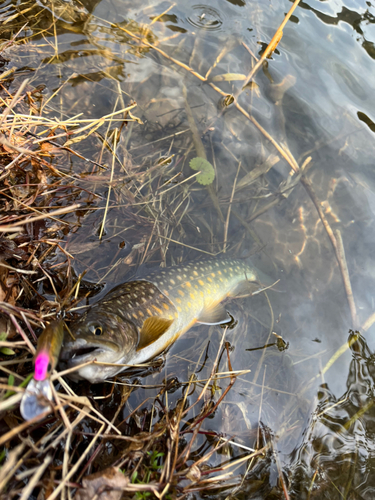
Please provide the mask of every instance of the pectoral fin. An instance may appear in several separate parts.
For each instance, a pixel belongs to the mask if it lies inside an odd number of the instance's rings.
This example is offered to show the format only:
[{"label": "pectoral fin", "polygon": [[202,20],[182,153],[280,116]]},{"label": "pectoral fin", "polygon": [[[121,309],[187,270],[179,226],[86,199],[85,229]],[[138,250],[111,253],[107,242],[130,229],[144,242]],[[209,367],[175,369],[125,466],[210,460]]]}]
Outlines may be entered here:
[{"label": "pectoral fin", "polygon": [[140,334],[139,338],[139,342],[137,347],[137,351],[141,350],[159,339],[168,329],[174,320],[151,316],[144,321]]},{"label": "pectoral fin", "polygon": [[222,324],[232,321],[225,309],[221,303],[211,306],[207,306],[204,310],[200,315],[197,320],[197,322],[202,324],[215,325]]}]

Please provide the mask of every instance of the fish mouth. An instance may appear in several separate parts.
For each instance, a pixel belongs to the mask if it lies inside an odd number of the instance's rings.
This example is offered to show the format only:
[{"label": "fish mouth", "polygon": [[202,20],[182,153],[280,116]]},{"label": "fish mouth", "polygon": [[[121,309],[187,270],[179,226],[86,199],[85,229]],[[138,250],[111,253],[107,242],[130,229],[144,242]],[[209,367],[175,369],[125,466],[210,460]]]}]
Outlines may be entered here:
[{"label": "fish mouth", "polygon": [[91,347],[82,347],[72,348],[62,354],[60,357],[59,363],[66,368],[71,368],[86,362],[91,361],[99,361],[102,354],[108,352],[113,352],[98,346],[93,346]]},{"label": "fish mouth", "polygon": [[74,359],[78,357],[82,358],[86,356],[87,355],[99,350],[101,351],[104,350],[98,347],[85,347],[87,348],[82,347],[80,348],[75,349],[77,350],[72,350],[70,353],[70,359]]},{"label": "fish mouth", "polygon": [[94,345],[78,342],[79,343],[65,346],[60,356],[60,363],[66,366],[71,367],[90,361],[110,361],[110,358],[117,357],[119,349],[116,343],[111,342],[105,343],[107,344]]}]

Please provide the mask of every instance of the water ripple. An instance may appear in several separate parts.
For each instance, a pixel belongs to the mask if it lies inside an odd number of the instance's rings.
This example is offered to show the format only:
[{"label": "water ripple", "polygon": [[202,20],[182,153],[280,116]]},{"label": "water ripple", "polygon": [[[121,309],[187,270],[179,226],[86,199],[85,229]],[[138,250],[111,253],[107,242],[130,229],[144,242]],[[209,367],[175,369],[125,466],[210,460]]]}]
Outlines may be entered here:
[{"label": "water ripple", "polygon": [[191,16],[187,17],[187,21],[196,28],[208,30],[212,31],[216,31],[220,30],[223,23],[223,21],[218,11],[215,9],[206,5],[196,5],[192,7],[193,11]]}]

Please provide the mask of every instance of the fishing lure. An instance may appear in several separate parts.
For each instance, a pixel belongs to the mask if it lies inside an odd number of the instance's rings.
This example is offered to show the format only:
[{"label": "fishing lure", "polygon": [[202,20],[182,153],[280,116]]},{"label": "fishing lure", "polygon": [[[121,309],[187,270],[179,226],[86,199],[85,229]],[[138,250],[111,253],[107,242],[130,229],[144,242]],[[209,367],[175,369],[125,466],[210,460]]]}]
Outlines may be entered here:
[{"label": "fishing lure", "polygon": [[38,340],[36,353],[34,359],[34,376],[30,381],[21,400],[20,411],[22,416],[25,420],[29,420],[44,412],[52,409],[50,403],[53,399],[50,378],[52,371],[56,368],[63,340],[64,334],[63,320],[54,320],[44,330]]}]

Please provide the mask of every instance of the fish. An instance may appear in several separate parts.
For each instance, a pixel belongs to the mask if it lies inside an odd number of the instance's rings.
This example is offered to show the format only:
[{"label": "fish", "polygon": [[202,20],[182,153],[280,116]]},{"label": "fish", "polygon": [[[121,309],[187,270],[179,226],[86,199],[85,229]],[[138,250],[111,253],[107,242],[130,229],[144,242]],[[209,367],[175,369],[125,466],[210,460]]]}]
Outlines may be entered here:
[{"label": "fish", "polygon": [[63,320],[56,320],[49,323],[38,338],[37,347],[34,359],[34,374],[26,388],[25,392],[21,401],[20,410],[22,416],[25,420],[29,420],[51,409],[50,403],[52,400],[52,393],[50,376],[57,365],[64,337],[64,324]]},{"label": "fish", "polygon": [[[153,358],[171,346],[175,341],[195,324],[222,325],[232,321],[222,303],[225,298],[249,295],[262,289],[264,285],[270,284],[271,279],[246,260],[223,258],[192,262],[168,268],[160,268],[140,278],[116,286],[79,318],[71,323],[69,328],[75,340],[65,335],[59,363],[63,369],[79,367],[69,375],[73,380],[86,379],[93,383],[101,382],[116,375],[127,368],[118,364],[131,366],[141,364]],[[109,365],[89,364],[78,366],[93,360]]]}]

